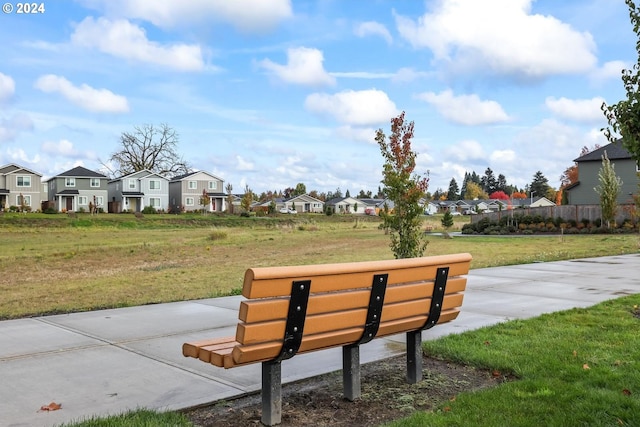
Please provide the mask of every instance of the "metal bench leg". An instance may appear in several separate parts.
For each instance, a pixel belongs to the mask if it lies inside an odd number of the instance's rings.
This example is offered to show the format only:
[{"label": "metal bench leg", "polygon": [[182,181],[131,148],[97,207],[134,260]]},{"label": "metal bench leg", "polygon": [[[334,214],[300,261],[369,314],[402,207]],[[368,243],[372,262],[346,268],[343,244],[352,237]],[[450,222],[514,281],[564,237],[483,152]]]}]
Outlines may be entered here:
[{"label": "metal bench leg", "polygon": [[414,384],[422,380],[422,350],[421,346],[422,340],[422,330],[406,332],[407,362],[407,382],[410,384]]},{"label": "metal bench leg", "polygon": [[276,362],[262,362],[262,415],[261,420],[264,425],[269,426],[277,425],[281,423],[282,409],[281,365],[281,361]]},{"label": "metal bench leg", "polygon": [[343,377],[344,397],[350,401],[360,398],[361,394],[360,356],[359,349],[359,345],[354,345],[343,346]]}]

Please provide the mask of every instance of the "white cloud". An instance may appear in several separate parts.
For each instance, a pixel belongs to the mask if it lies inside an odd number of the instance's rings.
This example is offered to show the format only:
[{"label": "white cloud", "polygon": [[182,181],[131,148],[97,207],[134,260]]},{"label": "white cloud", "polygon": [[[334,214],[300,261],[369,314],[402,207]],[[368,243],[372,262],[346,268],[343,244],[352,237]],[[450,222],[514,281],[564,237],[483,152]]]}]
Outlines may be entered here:
[{"label": "white cloud", "polygon": [[485,158],[485,154],[482,145],[478,141],[472,140],[464,140],[456,144],[447,147],[444,151],[446,156],[461,162],[473,160],[480,160]]},{"label": "white cloud", "polygon": [[201,46],[195,45],[180,44],[164,45],[149,40],[144,29],[123,19],[112,21],[102,17],[95,20],[90,16],[77,25],[71,37],[72,42],[77,45],[98,49],[102,52],[125,59],[155,64],[181,71],[198,71],[204,69]]},{"label": "white cloud", "polygon": [[7,119],[1,118],[0,121],[0,142],[9,141],[13,140],[20,132],[33,130],[34,126],[30,117],[22,113],[18,113]]},{"label": "white cloud", "polygon": [[335,133],[342,139],[365,142],[375,144],[376,129],[369,127],[354,127],[349,125],[345,125],[337,128]]},{"label": "white cloud", "polygon": [[354,30],[354,34],[359,37],[366,37],[372,35],[379,36],[383,38],[387,43],[387,44],[391,44],[393,40],[391,35],[387,28],[383,24],[373,21],[368,21],[360,23],[356,26]]},{"label": "white cloud", "polygon": [[433,9],[416,20],[395,14],[398,31],[414,48],[430,48],[437,59],[450,63],[455,67],[471,70],[491,71],[496,74],[522,76],[529,78],[540,78],[548,75],[585,72],[595,66],[595,44],[590,34],[578,32],[569,25],[551,16],[531,14],[532,0],[436,0]]},{"label": "white cloud", "polygon": [[281,22],[292,17],[293,13],[290,0],[195,0],[184,1],[166,0],[155,0],[151,2],[147,0],[82,0],[86,5],[104,12],[110,16],[144,20],[162,28],[184,27],[188,28],[194,25],[209,25],[213,22],[226,22],[243,32],[264,32],[272,29]]},{"label": "white cloud", "polygon": [[331,95],[323,93],[315,93],[308,96],[305,101],[305,108],[314,113],[329,115],[334,117],[338,122],[346,124],[361,126],[380,124],[388,121],[393,117],[397,115],[398,111],[393,101],[391,101],[385,92],[374,89],[358,91],[348,90]]},{"label": "white cloud", "polygon": [[275,63],[268,59],[260,61],[259,65],[264,68],[270,71],[281,80],[287,83],[315,86],[328,85],[335,85],[335,78],[325,71],[323,67],[323,63],[324,59],[322,51],[312,48],[300,47],[288,49],[287,54],[288,60],[286,65],[282,65]]},{"label": "white cloud", "polygon": [[594,70],[591,74],[591,79],[597,82],[612,79],[620,79],[622,74],[622,69],[631,69],[633,65],[628,64],[623,61],[610,61],[605,63],[600,67]]},{"label": "white cloud", "polygon": [[130,111],[127,100],[124,96],[117,95],[106,89],[96,89],[84,84],[78,87],[73,84],[63,77],[49,74],[42,76],[35,82],[34,86],[44,92],[48,93],[57,92],[73,103],[89,111],[96,112],[122,113]]},{"label": "white cloud", "polygon": [[9,162],[14,163],[18,163],[26,165],[30,165],[38,163],[40,161],[40,157],[37,153],[33,158],[30,158],[24,150],[20,148],[18,149],[9,148],[6,152],[6,156],[9,160]]},{"label": "white cloud", "polygon": [[501,164],[514,162],[517,158],[515,151],[508,149],[504,150],[496,150],[491,153],[490,158],[492,164],[496,164],[500,165]]},{"label": "white cloud", "polygon": [[235,169],[238,170],[246,171],[250,171],[255,169],[255,166],[253,162],[247,161],[243,158],[237,154],[236,159],[236,164]]},{"label": "white cloud", "polygon": [[568,99],[564,97],[559,98],[551,97],[546,97],[545,104],[548,109],[561,118],[581,122],[603,122],[605,118],[600,108],[604,101],[602,97],[595,97],[591,99]]},{"label": "white cloud", "polygon": [[0,73],[0,103],[10,100],[13,96],[15,92],[15,83],[13,79],[9,76],[2,73]]},{"label": "white cloud", "polygon": [[[84,161],[95,162],[100,158],[96,152],[89,150],[88,151],[80,150],[70,141],[65,139],[62,139],[56,142],[54,141],[46,141],[41,144],[39,152],[45,154],[44,158],[42,160],[42,168],[50,168],[52,162],[64,162],[65,165],[73,163],[72,167],[80,165],[84,165]],[[101,164],[100,169],[106,169]],[[59,169],[58,171],[65,170],[66,169]],[[108,174],[107,170],[104,171]]]},{"label": "white cloud", "polygon": [[465,125],[483,125],[504,122],[510,119],[499,104],[494,101],[482,101],[476,94],[468,95],[454,96],[451,90],[446,90],[438,94],[431,92],[427,92],[417,95],[417,98],[425,101],[434,106],[443,117],[452,122]]}]

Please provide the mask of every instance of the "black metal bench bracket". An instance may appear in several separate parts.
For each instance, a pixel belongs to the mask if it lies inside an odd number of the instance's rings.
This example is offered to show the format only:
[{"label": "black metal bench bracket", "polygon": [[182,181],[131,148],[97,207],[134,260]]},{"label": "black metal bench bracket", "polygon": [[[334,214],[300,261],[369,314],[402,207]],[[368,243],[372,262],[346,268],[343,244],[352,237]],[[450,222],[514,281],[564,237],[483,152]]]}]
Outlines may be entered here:
[{"label": "black metal bench bracket", "polygon": [[437,269],[433,293],[431,299],[431,304],[427,320],[422,329],[424,330],[429,329],[436,325],[441,315],[443,302],[445,294],[447,281],[448,277],[449,267],[441,267]]},{"label": "black metal bench bracket", "polygon": [[277,362],[291,358],[296,354],[300,346],[302,340],[308,302],[310,291],[311,280],[303,280],[301,281],[293,281],[289,304],[288,313],[285,330],[285,334],[282,349],[280,355],[273,360]]},{"label": "black metal bench bracket", "polygon": [[364,344],[370,342],[376,335],[379,328],[382,311],[388,278],[388,274],[376,274],[373,279],[370,296],[366,321],[362,337],[354,344]]}]

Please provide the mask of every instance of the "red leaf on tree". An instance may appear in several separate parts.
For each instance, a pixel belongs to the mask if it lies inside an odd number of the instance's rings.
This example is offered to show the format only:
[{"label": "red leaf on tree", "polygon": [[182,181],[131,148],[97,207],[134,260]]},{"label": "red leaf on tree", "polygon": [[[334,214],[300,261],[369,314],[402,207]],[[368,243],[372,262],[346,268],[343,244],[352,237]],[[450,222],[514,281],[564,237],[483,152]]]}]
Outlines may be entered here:
[{"label": "red leaf on tree", "polygon": [[52,402],[47,405],[41,406],[40,411],[54,411],[58,410],[62,408],[62,405],[54,402]]}]

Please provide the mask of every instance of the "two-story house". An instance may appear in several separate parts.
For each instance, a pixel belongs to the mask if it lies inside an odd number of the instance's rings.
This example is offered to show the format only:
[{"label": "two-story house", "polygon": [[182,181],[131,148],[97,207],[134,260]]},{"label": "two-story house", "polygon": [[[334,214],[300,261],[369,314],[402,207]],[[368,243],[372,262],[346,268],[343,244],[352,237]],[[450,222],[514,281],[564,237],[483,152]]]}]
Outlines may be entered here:
[{"label": "two-story house", "polygon": [[173,212],[190,211],[194,211],[204,209],[200,202],[203,195],[206,194],[209,198],[209,204],[204,208],[210,212],[222,212],[226,210],[225,201],[226,195],[223,188],[224,182],[221,178],[204,171],[195,171],[172,178],[169,182],[169,210]]},{"label": "two-story house", "polygon": [[8,164],[0,167],[0,210],[7,210],[11,206],[24,207],[30,210],[35,210],[40,209],[42,198],[42,188],[41,181],[42,175],[27,168],[16,164]]},{"label": "two-story house", "polygon": [[98,209],[102,209],[106,211],[107,207],[108,193],[108,180],[107,176],[80,166],[79,166],[54,176],[47,181],[48,187],[48,198],[49,202],[54,202],[56,211],[65,211],[70,212],[82,210],[90,211],[90,203]]},{"label": "two-story house", "polygon": [[632,197],[638,190],[638,173],[640,169],[638,163],[632,158],[630,153],[622,144],[622,138],[600,148],[573,160],[578,164],[578,181],[566,188],[568,204],[575,205],[600,205],[599,194],[593,189],[600,185],[598,176],[602,166],[602,157],[605,153],[613,166],[616,174],[624,182],[616,203],[621,204],[633,203]]},{"label": "two-story house", "polygon": [[118,213],[123,211],[136,212],[142,211],[145,207],[149,206],[158,211],[169,211],[169,181],[166,177],[148,170],[142,170],[108,181],[108,200],[109,212]]}]

